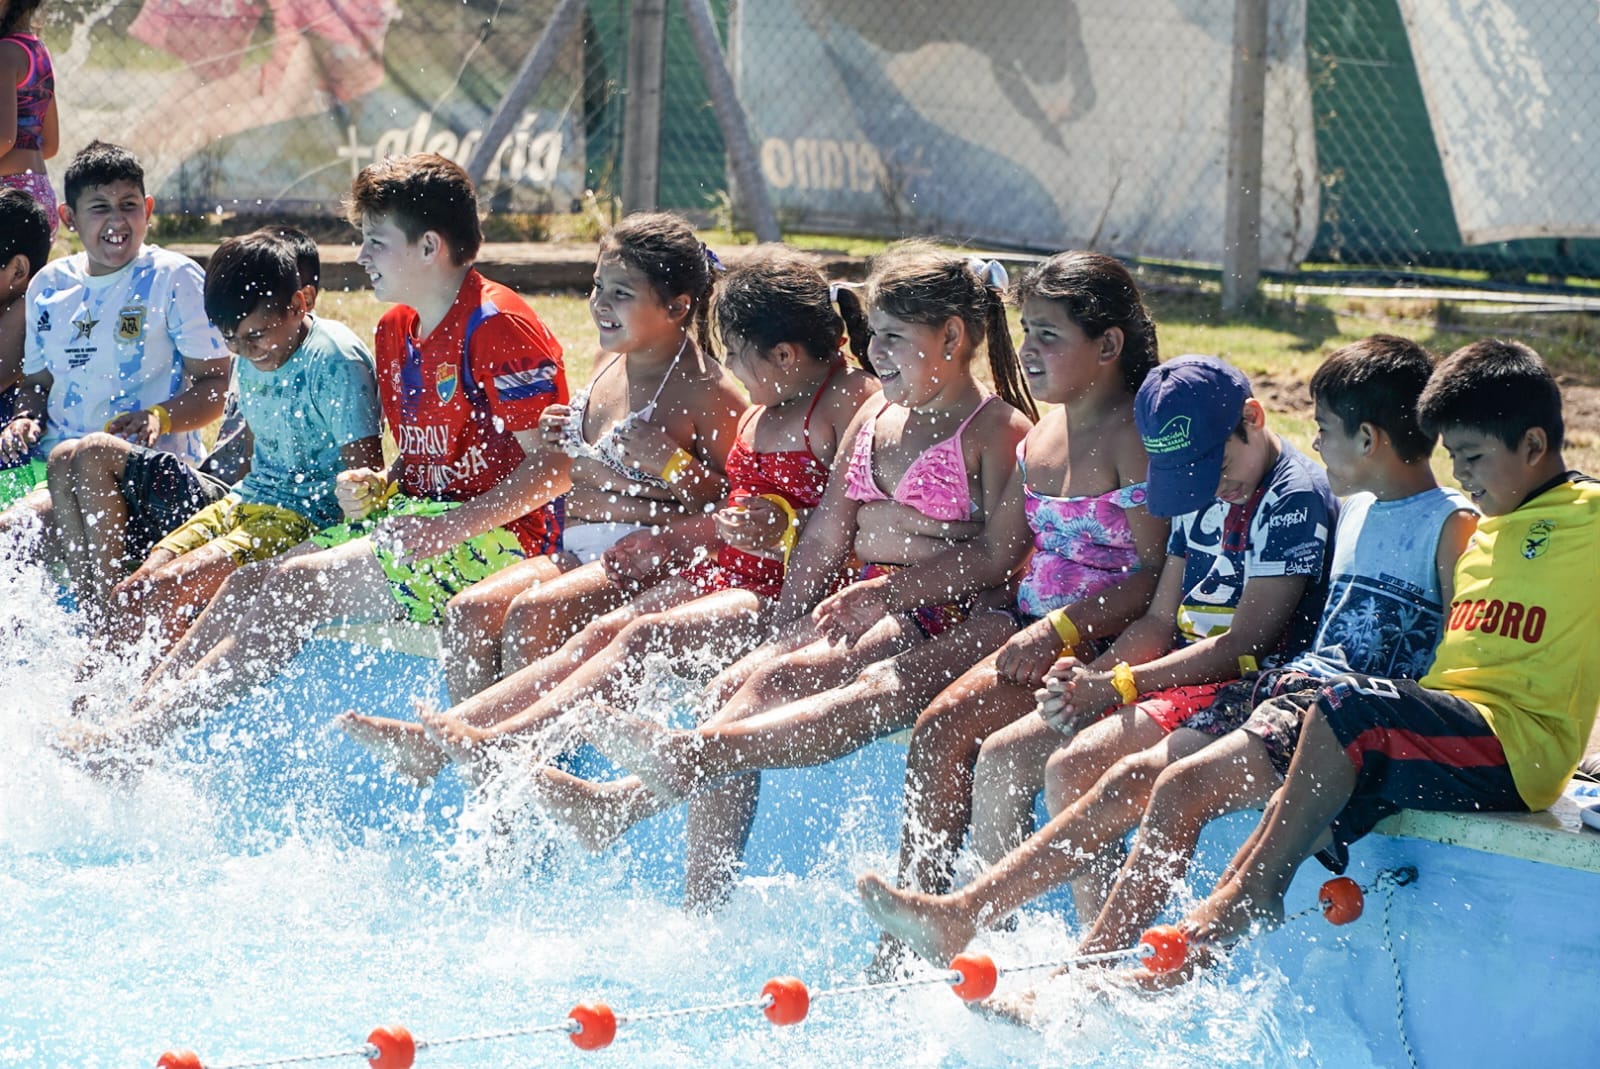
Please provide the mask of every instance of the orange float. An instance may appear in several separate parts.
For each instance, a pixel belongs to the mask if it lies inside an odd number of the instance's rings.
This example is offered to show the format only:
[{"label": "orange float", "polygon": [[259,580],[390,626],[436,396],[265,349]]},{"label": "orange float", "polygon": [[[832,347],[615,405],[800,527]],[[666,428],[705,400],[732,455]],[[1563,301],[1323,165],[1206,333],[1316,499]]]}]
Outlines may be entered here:
[{"label": "orange float", "polygon": [[157,1061],[157,1069],[203,1069],[202,1063],[198,1055],[192,1050],[175,1051],[164,1052]]},{"label": "orange float", "polygon": [[998,969],[992,958],[981,953],[961,953],[951,960],[950,969],[958,974],[958,979],[951,984],[953,992],[965,1001],[978,1001],[989,997],[997,987]]},{"label": "orange float", "polygon": [[790,976],[772,978],[763,987],[762,996],[769,1001],[763,1008],[763,1013],[772,1024],[783,1026],[797,1024],[805,1019],[809,1011],[810,997],[807,987],[800,979]]},{"label": "orange float", "polygon": [[1145,967],[1152,973],[1168,973],[1180,968],[1186,960],[1188,947],[1188,936],[1175,925],[1165,925],[1148,929],[1140,939],[1140,957]]},{"label": "orange float", "polygon": [[614,1040],[617,1028],[617,1020],[612,1010],[604,1002],[579,1003],[569,1013],[569,1019],[577,1023],[578,1029],[570,1034],[569,1038],[574,1045],[583,1050],[596,1050],[606,1047]]},{"label": "orange float", "polygon": [[371,1069],[411,1069],[415,1062],[416,1043],[407,1029],[400,1025],[378,1026],[367,1037],[368,1044],[377,1051],[376,1056],[368,1059]]},{"label": "orange float", "polygon": [[1361,917],[1364,907],[1364,894],[1359,884],[1349,877],[1339,877],[1326,881],[1320,889],[1318,899],[1325,917],[1332,925],[1345,925]]}]

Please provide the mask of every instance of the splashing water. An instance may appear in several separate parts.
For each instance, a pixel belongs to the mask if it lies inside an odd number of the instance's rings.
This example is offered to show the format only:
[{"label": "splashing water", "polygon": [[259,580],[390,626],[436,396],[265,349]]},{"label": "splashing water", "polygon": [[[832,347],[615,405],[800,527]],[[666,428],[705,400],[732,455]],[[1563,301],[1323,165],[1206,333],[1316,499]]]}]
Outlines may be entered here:
[{"label": "splashing water", "polygon": [[[0,992],[0,1064],[85,1069],[151,1065],[162,1050],[188,1045],[213,1062],[279,1057],[359,1045],[373,1025],[400,1022],[422,1039],[562,1020],[575,1002],[599,997],[622,1013],[753,997],[772,975],[797,974],[815,989],[859,982],[875,938],[851,887],[858,871],[892,868],[903,750],[881,743],[824,770],[769,774],[746,874],[726,908],[708,919],[680,911],[682,813],[646,821],[599,858],[586,855],[537,814],[514,773],[497,776],[479,798],[467,798],[452,770],[425,792],[391,783],[369,758],[325,723],[350,706],[405,716],[415,700],[439,701],[442,678],[430,662],[333,641],[315,641],[288,672],[175,745],[134,785],[103,785],[60,760],[46,743],[53,728],[70,721],[76,667],[89,651],[47,580],[13,567],[0,576],[8,621],[0,631]],[[776,1030],[753,1010],[623,1028],[614,1047],[630,1064],[999,1065],[1056,1060],[1121,1065],[1279,1065],[1343,1047],[1337,1065],[1368,1065],[1362,1049],[1338,1040],[1339,1014],[1305,1006],[1271,967],[1153,999],[1098,993],[1068,979],[1046,986],[1039,1002],[1054,1022],[1034,1034],[969,1013],[942,985],[819,1002],[804,1025]],[[429,1050],[418,1062],[429,1069],[583,1059],[559,1034]],[[981,945],[1003,963],[1060,959],[1075,936],[1056,910],[1027,913],[1013,931],[986,934]],[[132,693],[140,667],[107,667],[90,685],[105,696]],[[641,692],[664,694],[674,657],[643,665]],[[1043,981],[1033,973],[1002,979],[1002,988]]]}]

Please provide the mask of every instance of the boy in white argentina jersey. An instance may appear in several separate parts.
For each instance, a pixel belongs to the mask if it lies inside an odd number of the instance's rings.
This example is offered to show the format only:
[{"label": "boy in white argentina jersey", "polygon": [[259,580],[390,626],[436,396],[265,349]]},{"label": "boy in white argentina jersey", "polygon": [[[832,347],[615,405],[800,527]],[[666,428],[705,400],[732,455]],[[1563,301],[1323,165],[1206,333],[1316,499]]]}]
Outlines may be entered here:
[{"label": "boy in white argentina jersey", "polygon": [[[173,525],[226,490],[202,481],[184,461],[200,461],[203,453],[198,431],[220,415],[228,368],[227,348],[204,314],[201,270],[192,260],[144,243],[154,202],[144,192],[142,167],[128,150],[96,140],[79,152],[67,169],[61,220],[81,237],[85,251],[47,264],[28,288],[24,372],[13,418],[0,433],[0,466],[32,465],[32,489],[0,516],[0,538],[42,522],[47,555],[75,551],[63,539],[45,474],[48,457],[52,482],[71,478],[73,457],[81,450],[132,449],[118,476],[129,486],[128,501],[177,513]],[[150,543],[166,532],[151,525]],[[141,558],[149,544],[132,548]],[[128,524],[128,516],[104,519]]]}]

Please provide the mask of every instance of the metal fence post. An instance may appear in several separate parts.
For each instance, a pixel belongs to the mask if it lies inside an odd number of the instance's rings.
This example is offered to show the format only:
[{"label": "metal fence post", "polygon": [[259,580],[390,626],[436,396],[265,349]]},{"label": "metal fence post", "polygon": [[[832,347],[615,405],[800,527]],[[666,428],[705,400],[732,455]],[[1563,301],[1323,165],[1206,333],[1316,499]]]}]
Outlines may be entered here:
[{"label": "metal fence post", "polygon": [[665,58],[666,0],[633,0],[629,19],[626,100],[624,112],[621,191],[624,212],[653,210],[659,206],[659,178],[660,142]]},{"label": "metal fence post", "polygon": [[1268,0],[1235,0],[1234,43],[1230,99],[1222,297],[1222,311],[1236,312],[1255,296],[1260,276],[1260,239]]},{"label": "metal fence post", "polygon": [[735,192],[760,242],[777,241],[781,237],[749,129],[747,117],[738,99],[716,31],[708,0],[682,0],[694,46],[705,77],[711,101],[721,129],[735,179]]},{"label": "metal fence post", "polygon": [[563,46],[571,36],[583,11],[583,0],[560,0],[543,30],[521,65],[511,86],[506,90],[487,124],[484,134],[466,164],[466,169],[474,184],[481,186],[485,174],[533,93],[555,62]]}]

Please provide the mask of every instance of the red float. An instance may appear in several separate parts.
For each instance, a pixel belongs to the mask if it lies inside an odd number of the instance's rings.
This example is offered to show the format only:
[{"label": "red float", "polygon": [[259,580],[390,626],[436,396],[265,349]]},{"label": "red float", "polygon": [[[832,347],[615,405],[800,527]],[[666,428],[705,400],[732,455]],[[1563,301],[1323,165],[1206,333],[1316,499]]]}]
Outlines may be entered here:
[{"label": "red float", "polygon": [[1179,927],[1171,925],[1153,927],[1145,932],[1140,941],[1141,948],[1140,955],[1144,965],[1150,972],[1160,974],[1174,971],[1183,965],[1187,957],[1188,937]]},{"label": "red float", "polygon": [[763,986],[762,995],[769,1000],[762,1012],[771,1023],[781,1026],[793,1025],[803,1021],[809,1012],[810,996],[806,986],[800,979],[790,976],[772,978]]},{"label": "red float", "polygon": [[1364,907],[1364,894],[1359,884],[1349,877],[1337,877],[1324,883],[1319,892],[1319,901],[1325,917],[1332,925],[1345,925],[1361,917]]},{"label": "red float", "polygon": [[596,1050],[606,1047],[614,1040],[617,1028],[617,1020],[611,1008],[603,1002],[579,1003],[569,1013],[568,1017],[580,1027],[568,1036],[573,1044],[582,1050]]},{"label": "red float", "polygon": [[157,1061],[157,1069],[204,1069],[200,1057],[193,1051],[189,1050],[164,1052]]},{"label": "red float", "polygon": [[367,1037],[367,1043],[379,1053],[368,1059],[371,1069],[412,1069],[415,1062],[416,1043],[407,1029],[400,1025],[378,1026]]},{"label": "red float", "polygon": [[965,1001],[978,1001],[989,997],[996,989],[998,978],[998,969],[992,958],[987,955],[978,953],[962,953],[951,960],[950,969],[960,975],[951,985],[953,992]]}]

